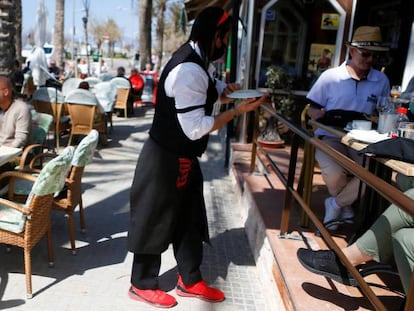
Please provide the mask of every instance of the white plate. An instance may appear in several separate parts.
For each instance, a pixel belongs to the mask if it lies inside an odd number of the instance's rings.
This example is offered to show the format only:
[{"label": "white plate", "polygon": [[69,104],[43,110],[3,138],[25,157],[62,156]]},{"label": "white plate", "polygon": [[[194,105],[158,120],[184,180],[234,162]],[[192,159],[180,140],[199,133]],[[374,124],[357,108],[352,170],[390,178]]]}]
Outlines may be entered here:
[{"label": "white plate", "polygon": [[260,97],[264,95],[264,93],[254,89],[247,89],[245,90],[238,90],[231,93],[227,95],[227,97],[232,98],[238,99],[242,99],[251,98]]},{"label": "white plate", "polygon": [[369,143],[375,143],[389,138],[387,134],[381,134],[374,130],[367,131],[365,130],[358,130],[352,129],[347,135],[347,136],[353,139],[355,139],[362,142]]}]

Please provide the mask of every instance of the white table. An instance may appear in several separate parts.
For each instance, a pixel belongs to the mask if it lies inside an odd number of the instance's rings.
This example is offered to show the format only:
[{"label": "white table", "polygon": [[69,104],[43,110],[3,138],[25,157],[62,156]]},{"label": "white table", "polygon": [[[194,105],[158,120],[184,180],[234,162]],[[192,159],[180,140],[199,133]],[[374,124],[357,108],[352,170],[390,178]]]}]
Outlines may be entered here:
[{"label": "white table", "polygon": [[0,146],[0,166],[1,166],[7,163],[23,152],[22,148],[17,148],[5,146]]}]

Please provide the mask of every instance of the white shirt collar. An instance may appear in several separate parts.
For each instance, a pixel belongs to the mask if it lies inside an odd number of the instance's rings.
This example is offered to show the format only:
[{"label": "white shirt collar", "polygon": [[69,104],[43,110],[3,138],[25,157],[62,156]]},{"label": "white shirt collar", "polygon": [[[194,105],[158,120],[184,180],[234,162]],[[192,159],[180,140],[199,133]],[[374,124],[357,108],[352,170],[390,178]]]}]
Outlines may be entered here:
[{"label": "white shirt collar", "polygon": [[[193,41],[189,41],[190,46],[194,49],[194,50],[200,57],[202,60],[202,54],[200,48],[197,43]],[[207,71],[208,71],[211,77],[213,77],[216,70],[215,66],[210,62],[209,61]]]}]

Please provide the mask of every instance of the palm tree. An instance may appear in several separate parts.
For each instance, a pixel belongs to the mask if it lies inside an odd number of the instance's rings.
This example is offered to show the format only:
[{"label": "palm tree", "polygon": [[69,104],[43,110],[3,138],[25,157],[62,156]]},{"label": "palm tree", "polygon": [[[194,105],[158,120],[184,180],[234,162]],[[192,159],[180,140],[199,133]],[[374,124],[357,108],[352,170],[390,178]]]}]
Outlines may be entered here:
[{"label": "palm tree", "polygon": [[141,60],[141,70],[145,70],[145,65],[147,62],[151,62],[151,38],[152,28],[151,24],[152,16],[152,12],[153,0],[137,0],[138,7],[140,8],[139,15],[140,31],[139,40],[139,44]]},{"label": "palm tree", "polygon": [[16,32],[16,13],[18,5],[21,2],[18,0],[11,0],[7,1],[0,1],[0,10],[3,14],[0,14],[0,27],[2,34],[0,37],[0,76],[8,76],[12,73],[13,63],[15,59],[16,55],[16,49],[15,45],[16,37],[15,38]]},{"label": "palm tree", "polygon": [[166,10],[166,4],[167,0],[156,0],[156,14],[157,18],[156,31],[157,49],[157,53],[158,59],[157,66],[155,69],[155,71],[159,72],[161,67],[163,52],[164,31],[165,27],[164,18],[164,14]]},{"label": "palm tree", "polygon": [[63,70],[64,68],[64,14],[65,0],[56,0],[56,4],[55,21],[54,30],[53,43],[55,48],[52,57],[56,61],[58,66]]},{"label": "palm tree", "polygon": [[20,60],[21,59],[22,41],[22,5],[21,0],[17,0],[16,3],[16,21],[15,26],[16,32],[15,37],[16,55],[16,59]]}]

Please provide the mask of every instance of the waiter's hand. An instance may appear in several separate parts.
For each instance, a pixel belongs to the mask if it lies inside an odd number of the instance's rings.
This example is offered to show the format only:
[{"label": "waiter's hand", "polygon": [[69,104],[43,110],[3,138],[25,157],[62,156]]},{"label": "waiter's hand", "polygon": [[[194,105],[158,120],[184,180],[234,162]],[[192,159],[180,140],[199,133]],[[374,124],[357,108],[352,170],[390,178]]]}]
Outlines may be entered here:
[{"label": "waiter's hand", "polygon": [[237,115],[239,115],[253,110],[257,108],[261,105],[267,102],[267,100],[269,96],[269,94],[264,94],[262,97],[258,98],[251,98],[239,101],[236,105],[235,108]]},{"label": "waiter's hand", "polygon": [[227,103],[232,102],[235,100],[232,98],[228,98],[227,95],[230,94],[235,91],[240,89],[241,87],[239,83],[229,83],[225,89],[223,91],[220,98],[220,102],[223,103]]}]

